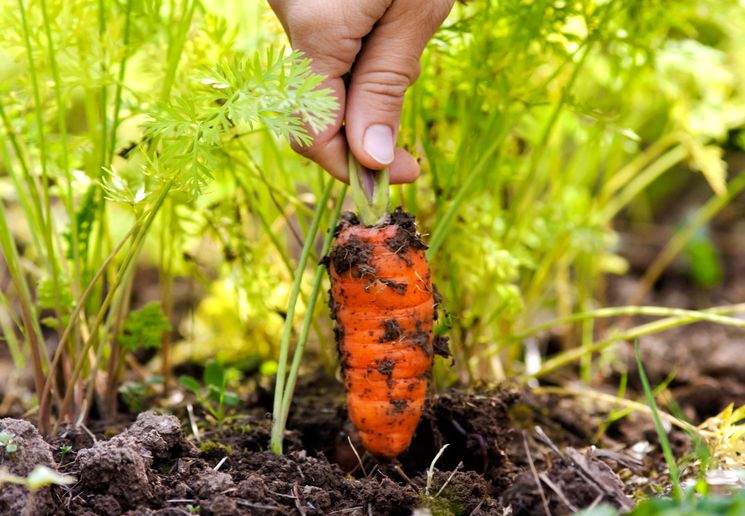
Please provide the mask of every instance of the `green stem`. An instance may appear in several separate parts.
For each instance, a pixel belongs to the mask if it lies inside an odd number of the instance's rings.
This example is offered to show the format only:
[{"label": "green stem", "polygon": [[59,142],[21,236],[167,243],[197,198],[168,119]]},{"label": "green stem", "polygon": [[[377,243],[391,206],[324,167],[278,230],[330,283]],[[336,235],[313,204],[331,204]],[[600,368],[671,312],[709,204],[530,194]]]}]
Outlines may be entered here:
[{"label": "green stem", "polygon": [[373,226],[385,222],[388,214],[390,197],[389,188],[389,173],[387,169],[379,171],[373,171],[361,165],[350,151],[348,155],[348,164],[351,195],[357,209],[360,220],[365,226]]},{"label": "green stem", "polygon": [[188,2],[184,2],[184,11],[179,22],[178,32],[175,35],[174,39],[170,42],[168,50],[168,65],[162,87],[160,98],[161,102],[167,102],[175,79],[176,73],[191,22],[197,6],[200,0],[193,0],[189,7]]},{"label": "green stem", "polygon": [[5,310],[0,310],[0,331],[2,331],[2,336],[0,340],[6,342],[9,351],[11,355],[13,364],[16,369],[21,370],[25,369],[27,360],[25,355],[21,349],[16,334],[16,328],[20,328],[21,323],[13,317],[11,309],[12,306],[10,301],[0,290],[0,306]]},{"label": "green stem", "polygon": [[44,369],[48,364],[49,360],[44,345],[44,340],[38,322],[37,316],[28,284],[23,272],[19,254],[11,233],[4,205],[0,201],[0,247],[9,272],[18,293],[18,299],[25,328],[26,338],[28,339],[31,352],[36,392],[39,393],[44,383]]},{"label": "green stem", "polygon": [[[318,264],[316,271],[302,326],[295,349],[291,366],[282,400],[282,409],[280,426],[283,434],[288,419],[290,404],[292,399],[300,365],[311,325],[314,320],[314,312],[326,268],[323,264]],[[327,255],[331,247],[334,236],[334,229],[340,216],[347,187],[344,185],[339,196],[322,248],[322,255]]]},{"label": "green stem", "polygon": [[647,401],[651,411],[656,431],[658,435],[665,460],[668,466],[670,477],[672,484],[672,493],[675,500],[681,500],[680,477],[678,467],[671,449],[669,441],[658,410],[657,405],[644,368],[641,359],[638,341],[635,345],[635,357],[640,378]]},{"label": "green stem", "polygon": [[45,384],[39,395],[40,400],[39,419],[40,428],[46,428],[49,418],[49,396],[51,392],[54,374],[63,355],[64,345],[67,340],[71,335],[76,326],[76,321],[83,311],[87,300],[95,288],[99,279],[103,276],[109,265],[126,243],[136,232],[139,227],[138,223],[125,235],[119,243],[102,264],[87,286],[85,290],[75,304],[75,308],[71,315],[67,326],[61,336],[56,350],[51,363]]},{"label": "green stem", "polygon": [[[26,164],[15,133],[7,118],[1,100],[0,102],[0,116],[6,128],[6,133],[10,141],[23,175],[23,179],[19,177],[15,167],[11,166],[11,158],[10,151],[4,145],[0,147],[0,158],[4,161],[18,196],[18,201],[21,206],[32,236],[36,250],[39,256],[45,256],[45,252],[39,235],[42,231],[38,228],[43,228],[43,215],[38,190]],[[28,190],[28,194],[23,185],[24,180]]]},{"label": "green stem", "polygon": [[169,181],[162,188],[159,196],[156,200],[141,228],[137,232],[135,239],[130,249],[112,283],[93,324],[90,329],[90,334],[78,356],[75,367],[69,380],[62,404],[62,413],[66,412],[70,405],[75,385],[84,365],[90,350],[97,341],[97,333],[120,286],[127,273],[129,268],[135,264],[135,260],[141,250],[152,223],[171,189],[173,182]]},{"label": "green stem", "polygon": [[52,238],[54,222],[51,213],[51,204],[49,192],[49,182],[47,160],[47,149],[45,136],[43,115],[44,111],[36,68],[36,64],[34,59],[25,7],[22,0],[18,0],[22,24],[24,40],[27,56],[35,106],[35,118],[39,140],[38,144],[41,162],[42,182],[41,188],[43,197],[44,215],[42,222],[48,265],[51,271],[55,300],[55,314],[57,318],[57,329],[61,332],[62,322],[62,309],[60,299],[59,268]]},{"label": "green stem", "polygon": [[604,308],[596,310],[578,313],[565,317],[558,318],[532,327],[512,337],[512,340],[519,341],[546,330],[570,323],[593,319],[627,316],[672,317],[695,317],[703,321],[730,325],[736,322],[744,323],[739,319],[722,316],[726,313],[732,313],[745,312],[745,303],[740,304],[717,307],[702,311],[653,306],[625,306]]},{"label": "green stem", "polygon": [[608,222],[612,220],[620,211],[634,199],[638,197],[639,193],[655,180],[689,155],[683,145],[677,145],[657,159],[635,177],[615,196],[610,200],[603,211],[600,215],[602,220]]},{"label": "green stem", "polygon": [[295,310],[301,287],[303,275],[320,223],[321,218],[326,209],[330,195],[334,185],[334,180],[329,178],[327,181],[305,241],[301,255],[296,269],[280,344],[273,410],[273,419],[271,439],[271,450],[278,455],[282,455],[282,445],[284,430],[282,426],[282,404],[287,372],[287,365],[290,341],[293,326]]},{"label": "green stem", "polygon": [[[105,83],[101,85],[100,98],[100,136],[101,152],[100,156],[99,167],[102,168],[106,166],[106,160],[108,155],[107,150],[107,136],[108,132],[107,107],[107,86]],[[98,5],[99,39],[102,49],[104,46],[104,39],[106,31],[106,22],[104,0],[99,0]],[[102,76],[106,77],[106,64],[105,57],[102,57],[100,64],[100,69]]]},{"label": "green stem", "polygon": [[79,257],[78,229],[75,219],[72,179],[70,172],[66,116],[66,108],[63,99],[63,86],[57,63],[56,52],[53,41],[46,0],[42,0],[41,7],[45,32],[47,40],[51,71],[55,87],[54,90],[57,107],[58,128],[60,135],[62,168],[66,181],[66,193],[65,206],[71,220],[70,229],[72,244],[73,265],[74,269],[73,279],[70,283],[73,294],[77,294],[81,275]]},{"label": "green stem", "polygon": [[122,98],[122,93],[125,77],[126,67],[129,55],[130,27],[132,0],[127,0],[125,15],[125,20],[123,40],[123,56],[120,63],[118,79],[115,92],[114,108],[109,145],[108,163],[112,162],[114,153],[116,146],[117,131],[120,120],[120,113]]},{"label": "green stem", "polygon": [[[701,311],[693,311],[681,310],[684,314],[668,317],[635,327],[583,348],[577,348],[564,352],[545,361],[541,369],[534,373],[524,376],[528,378],[533,377],[538,378],[580,359],[586,354],[598,352],[617,342],[632,340],[679,326],[705,321],[723,324],[728,326],[745,328],[745,321],[731,317],[724,317],[724,315],[745,311],[745,304],[734,305],[714,308]],[[677,313],[677,309],[668,309]]]}]

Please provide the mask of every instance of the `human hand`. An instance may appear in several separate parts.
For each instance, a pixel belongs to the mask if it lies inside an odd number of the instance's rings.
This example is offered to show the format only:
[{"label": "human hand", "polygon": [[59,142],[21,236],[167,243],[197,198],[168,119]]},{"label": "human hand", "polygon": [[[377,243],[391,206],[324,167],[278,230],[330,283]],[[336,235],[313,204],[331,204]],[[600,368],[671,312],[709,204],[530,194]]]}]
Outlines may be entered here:
[{"label": "human hand", "polygon": [[[335,123],[313,137],[313,143],[309,146],[293,143],[294,150],[316,162],[340,180],[348,181],[347,144],[363,167],[378,170],[388,166],[391,184],[413,182],[420,172],[416,159],[403,149],[395,147],[404,95],[407,89],[419,75],[421,54],[426,44],[450,11],[454,0],[269,0],[270,5],[280,20],[294,49],[301,51],[312,60],[312,67],[315,72],[327,76],[324,85],[335,91],[340,107]],[[342,77],[349,72],[351,76],[347,87]]]}]

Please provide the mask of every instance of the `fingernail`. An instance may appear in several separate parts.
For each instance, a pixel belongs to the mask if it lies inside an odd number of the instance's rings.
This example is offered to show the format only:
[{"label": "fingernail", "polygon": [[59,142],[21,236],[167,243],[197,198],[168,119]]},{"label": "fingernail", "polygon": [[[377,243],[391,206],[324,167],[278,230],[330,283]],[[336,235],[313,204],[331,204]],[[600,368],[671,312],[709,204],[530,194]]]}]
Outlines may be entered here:
[{"label": "fingernail", "polygon": [[378,162],[384,165],[390,164],[394,158],[394,147],[392,130],[387,125],[379,124],[369,126],[364,134],[363,141],[364,150],[374,159]]}]

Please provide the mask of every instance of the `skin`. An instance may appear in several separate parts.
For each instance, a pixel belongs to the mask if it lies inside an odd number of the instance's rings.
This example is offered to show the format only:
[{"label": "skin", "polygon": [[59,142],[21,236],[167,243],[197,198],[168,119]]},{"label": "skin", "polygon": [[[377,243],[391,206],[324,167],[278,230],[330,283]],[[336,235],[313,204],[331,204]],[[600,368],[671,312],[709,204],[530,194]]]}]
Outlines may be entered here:
[{"label": "skin", "polygon": [[[318,163],[336,178],[348,182],[347,153],[348,147],[363,166],[375,170],[389,167],[391,183],[413,182],[421,172],[417,160],[408,152],[395,146],[405,92],[416,80],[420,71],[420,58],[424,47],[450,11],[454,0],[268,0],[281,22],[293,48],[311,58],[314,71],[327,77],[325,85],[334,91],[341,107],[335,123],[316,136],[311,146],[293,145],[296,151]],[[346,87],[344,78],[348,73],[349,81]]]}]

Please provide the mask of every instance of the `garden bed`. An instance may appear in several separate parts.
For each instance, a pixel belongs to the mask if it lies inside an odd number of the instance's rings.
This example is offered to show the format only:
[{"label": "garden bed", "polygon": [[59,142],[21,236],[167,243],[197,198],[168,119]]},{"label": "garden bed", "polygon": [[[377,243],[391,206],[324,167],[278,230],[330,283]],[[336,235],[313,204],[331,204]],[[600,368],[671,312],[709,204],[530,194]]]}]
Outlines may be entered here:
[{"label": "garden bed", "polygon": [[[513,514],[540,514],[545,500],[552,514],[566,514],[604,501],[628,510],[634,494],[641,491],[661,466],[655,453],[645,457],[633,451],[637,439],[653,439],[654,428],[648,423],[643,434],[622,431],[626,421],[616,427],[613,438],[602,438],[604,448],[588,448],[593,428],[602,420],[572,399],[539,396],[508,387],[471,393],[454,390],[432,397],[410,450],[394,461],[380,461],[364,454],[359,461],[348,439],[342,391],[335,382],[318,380],[301,388],[302,397],[297,398],[285,443],[286,455],[277,456],[267,450],[270,429],[263,397],[259,396],[237,416],[218,425],[192,420],[199,429],[196,435],[184,410],[173,410],[181,418],[142,412],[134,422],[92,431],[66,431],[44,444],[27,423],[24,432],[4,419],[0,424],[20,435],[18,456],[7,460],[21,460],[30,453],[51,455],[61,471],[78,477],[78,483],[36,496],[37,510],[69,514],[181,514],[198,511],[202,514],[267,514],[285,512],[303,514],[410,514],[416,508],[430,508],[434,514],[503,514],[510,506]],[[1,512],[11,511],[23,498],[2,496],[0,503]],[[428,471],[443,445],[449,445],[436,462],[428,481]],[[60,451],[65,444],[73,449],[63,457]],[[537,474],[541,479],[541,490],[536,485]]]}]

